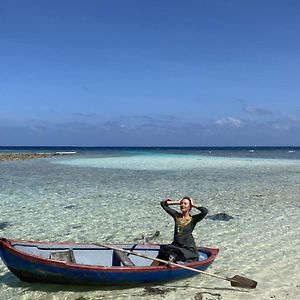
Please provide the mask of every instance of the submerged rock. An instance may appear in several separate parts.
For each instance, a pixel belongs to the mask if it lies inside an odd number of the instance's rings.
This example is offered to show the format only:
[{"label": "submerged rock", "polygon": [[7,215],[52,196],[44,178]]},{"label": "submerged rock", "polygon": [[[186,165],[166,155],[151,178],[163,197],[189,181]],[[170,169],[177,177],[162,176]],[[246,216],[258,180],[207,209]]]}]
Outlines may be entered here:
[{"label": "submerged rock", "polygon": [[13,225],[9,222],[5,221],[1,222],[0,223],[0,229],[4,229],[11,226]]},{"label": "submerged rock", "polygon": [[[218,300],[222,300],[222,298],[221,294],[217,293],[205,292],[199,292],[195,294],[194,299],[195,300],[202,300],[207,299],[214,300],[212,299]],[[204,296],[204,294],[208,294],[209,296],[209,298]],[[211,298],[212,297],[214,298]]]},{"label": "submerged rock", "polygon": [[72,151],[68,152],[64,151],[66,152],[45,153],[6,153],[0,154],[0,161],[19,161],[32,159],[41,158],[48,158],[56,156],[73,154],[77,153]]},{"label": "submerged rock", "polygon": [[156,237],[160,236],[160,231],[156,231],[154,234],[150,235],[142,234],[142,239],[147,240],[145,241],[149,241],[156,238]]},{"label": "submerged rock", "polygon": [[176,291],[176,289],[174,288],[163,288],[149,287],[145,287],[144,289],[144,293],[141,295],[144,296],[153,295],[151,296],[160,295],[162,297],[168,293],[172,291]]},{"label": "submerged rock", "polygon": [[72,225],[72,227],[70,228],[75,229],[82,228],[82,225],[78,224],[76,225]]},{"label": "submerged rock", "polygon": [[195,300],[203,300],[203,293],[201,292],[199,292],[195,294],[194,299]]},{"label": "submerged rock", "polygon": [[148,287],[144,288],[144,295],[165,295],[167,293],[166,290],[167,289],[161,288]]},{"label": "submerged rock", "polygon": [[70,204],[63,207],[66,209],[71,209],[76,208],[76,205],[72,204]]},{"label": "submerged rock", "polygon": [[16,161],[33,159],[38,158],[48,158],[53,156],[56,154],[50,153],[9,153],[5,154],[0,154],[0,161]]},{"label": "submerged rock", "polygon": [[135,241],[139,240],[143,240],[145,242],[143,243],[148,243],[150,241],[160,236],[160,231],[157,231],[153,234],[148,234],[142,233],[141,237],[136,238],[134,239]]},{"label": "submerged rock", "polygon": [[211,215],[207,216],[206,218],[211,220],[218,221],[228,221],[232,219],[233,219],[233,217],[227,214],[222,212],[223,213],[218,213]]}]

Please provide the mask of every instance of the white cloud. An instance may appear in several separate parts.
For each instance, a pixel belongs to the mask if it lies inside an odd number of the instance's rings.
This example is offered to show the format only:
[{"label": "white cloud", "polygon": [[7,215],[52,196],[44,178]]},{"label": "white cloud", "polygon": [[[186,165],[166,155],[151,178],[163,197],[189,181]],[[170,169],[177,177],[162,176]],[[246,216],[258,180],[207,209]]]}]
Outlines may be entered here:
[{"label": "white cloud", "polygon": [[252,119],[231,117],[225,117],[211,121],[203,120],[195,121],[189,120],[188,122],[172,116],[140,116],[126,117],[104,121],[100,120],[95,124],[89,120],[89,122],[76,121],[62,122],[36,121],[32,120],[25,122],[13,122],[9,123],[0,121],[0,131],[2,139],[0,143],[8,145],[20,144],[27,145],[73,145],[132,146],[151,146],[162,145],[166,146],[179,145],[185,146],[214,145],[239,145],[248,144],[275,145],[280,144],[284,145],[289,144],[300,145],[299,135],[300,125],[300,117],[296,113],[282,116],[282,118],[263,120],[257,121]]},{"label": "white cloud", "polygon": [[215,123],[220,126],[227,126],[239,128],[243,126],[244,125],[242,121],[239,119],[231,117],[226,117],[228,118],[223,118],[216,121]]}]

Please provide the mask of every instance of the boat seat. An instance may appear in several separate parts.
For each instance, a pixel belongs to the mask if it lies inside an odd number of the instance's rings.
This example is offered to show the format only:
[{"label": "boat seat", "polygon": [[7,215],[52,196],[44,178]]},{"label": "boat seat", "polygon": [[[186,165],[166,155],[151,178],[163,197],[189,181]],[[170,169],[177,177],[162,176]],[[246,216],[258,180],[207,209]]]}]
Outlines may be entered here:
[{"label": "boat seat", "polygon": [[68,250],[55,251],[51,251],[50,254],[50,259],[62,261],[70,263],[76,263],[75,256],[74,258],[74,253],[72,249],[66,249]]},{"label": "boat seat", "polygon": [[114,250],[113,253],[113,260],[112,265],[115,266],[121,266],[121,262],[123,265],[123,266],[130,267],[134,267],[135,265],[129,257],[123,252],[118,250]]}]

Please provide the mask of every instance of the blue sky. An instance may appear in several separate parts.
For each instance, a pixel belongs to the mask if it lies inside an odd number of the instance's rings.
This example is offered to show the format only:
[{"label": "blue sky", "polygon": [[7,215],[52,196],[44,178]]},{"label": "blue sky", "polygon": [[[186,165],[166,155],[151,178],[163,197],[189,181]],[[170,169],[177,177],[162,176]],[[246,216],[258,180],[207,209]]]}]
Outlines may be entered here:
[{"label": "blue sky", "polygon": [[15,145],[134,146],[195,146],[300,145],[300,38],[300,2],[296,0],[205,0],[186,1],[166,0],[76,0],[25,0],[0,0],[0,146]]}]

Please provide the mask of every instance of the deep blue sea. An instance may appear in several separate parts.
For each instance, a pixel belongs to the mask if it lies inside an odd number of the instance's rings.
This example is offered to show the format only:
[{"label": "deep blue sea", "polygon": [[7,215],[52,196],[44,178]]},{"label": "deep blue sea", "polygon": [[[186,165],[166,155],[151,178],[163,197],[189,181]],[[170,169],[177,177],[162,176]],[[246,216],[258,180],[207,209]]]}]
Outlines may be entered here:
[{"label": "deep blue sea", "polygon": [[174,148],[158,147],[144,148],[126,147],[122,148],[108,147],[104,148],[66,147],[0,147],[0,154],[9,152],[16,153],[26,152],[51,153],[66,151],[77,152],[71,155],[59,155],[48,158],[18,161],[0,161],[0,233],[2,237],[27,240],[126,243],[142,240],[142,234],[150,235],[159,230],[161,234],[154,243],[167,243],[172,241],[173,221],[160,207],[159,202],[167,197],[178,199],[186,195],[191,196],[195,202],[208,208],[210,216],[222,212],[234,217],[228,221],[218,221],[207,218],[201,221],[193,232],[198,245],[220,247],[220,254],[208,271],[217,274],[231,277],[237,274],[258,280],[257,290],[241,291],[231,288],[229,283],[200,275],[190,279],[155,287],[159,293],[150,295],[143,287],[121,290],[25,283],[17,279],[0,261],[0,299],[183,299],[200,299],[199,292],[203,293],[203,299],[300,299],[300,241],[299,237],[300,215],[300,147],[224,147]]}]

